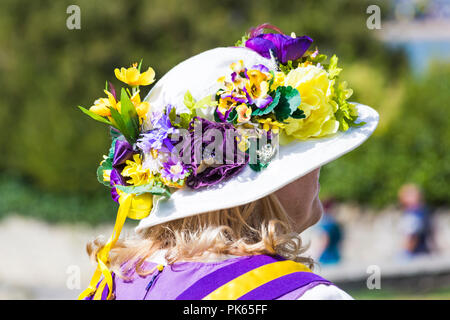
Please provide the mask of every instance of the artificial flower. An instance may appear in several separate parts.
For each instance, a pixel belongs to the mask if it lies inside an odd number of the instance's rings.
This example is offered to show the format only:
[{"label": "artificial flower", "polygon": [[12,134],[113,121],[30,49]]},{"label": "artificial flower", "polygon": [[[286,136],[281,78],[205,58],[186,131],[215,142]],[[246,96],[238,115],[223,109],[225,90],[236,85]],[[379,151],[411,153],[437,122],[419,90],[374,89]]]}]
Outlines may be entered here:
[{"label": "artificial flower", "polygon": [[107,182],[111,182],[110,181],[111,170],[103,170],[103,181]]},{"label": "artificial flower", "polygon": [[265,34],[260,34],[247,40],[245,46],[255,51],[264,57],[270,59],[272,52],[282,64],[286,64],[290,60],[292,61],[301,58],[311,45],[313,40],[307,36],[297,37],[294,38],[283,34],[278,34],[269,33]]},{"label": "artificial flower", "polygon": [[114,108],[120,112],[121,109],[120,102],[117,102],[115,98],[109,91],[105,90],[104,91],[107,96],[107,98],[100,98],[95,101],[93,106],[91,106],[89,110],[100,116],[109,117],[111,116],[110,108]]},{"label": "artificial flower", "polygon": [[149,169],[143,168],[141,156],[138,154],[133,154],[133,161],[129,160],[126,161],[126,165],[122,171],[121,176],[131,178],[126,182],[132,185],[137,186],[147,184],[152,182],[154,178],[153,174],[151,173]]},{"label": "artificial flower", "polygon": [[283,86],[285,81],[285,73],[280,71],[276,72],[275,72],[272,84],[271,83],[270,89],[271,91],[275,91],[279,86]]},{"label": "artificial flower", "polygon": [[287,123],[284,129],[284,133],[288,139],[282,139],[281,141],[289,142],[289,138],[293,138],[303,140],[312,137],[319,137],[335,133],[339,129],[339,124],[334,115],[337,110],[337,106],[331,103],[332,89],[334,84],[334,80],[330,80],[326,71],[322,68],[313,65],[309,65],[305,67],[299,67],[290,71],[285,80],[285,85],[294,87],[299,91],[301,98],[301,103],[299,108],[303,110],[306,117],[303,119],[296,119],[290,118],[286,120]]},{"label": "artificial flower", "polygon": [[150,106],[149,102],[145,101],[142,102],[140,96],[139,91],[136,91],[130,99],[133,104],[140,119],[141,119],[145,120]]},{"label": "artificial flower", "polygon": [[279,130],[285,127],[285,124],[281,123],[282,122],[275,121],[270,118],[266,118],[264,119],[258,119],[257,121],[263,125],[263,129],[267,132],[270,131],[276,134],[277,134],[281,131]]},{"label": "artificial flower", "polygon": [[273,101],[273,98],[268,94],[269,90],[269,85],[268,81],[271,77],[270,73],[266,73],[264,69],[261,69],[260,65],[256,66],[257,68],[252,69],[247,71],[248,79],[244,89],[247,95],[248,103],[253,104],[260,109],[264,108]]},{"label": "artificial flower", "polygon": [[179,131],[172,126],[171,122],[168,116],[160,112],[154,112],[152,115],[151,125],[152,123],[152,129],[142,134],[140,139],[137,141],[136,146],[144,152],[148,153],[152,151],[152,149],[168,151],[172,151],[174,147],[171,141],[170,135]]},{"label": "artificial flower", "polygon": [[120,70],[117,67],[114,71],[117,79],[133,87],[136,86],[144,86],[149,85],[155,81],[155,71],[150,66],[145,72],[141,73],[140,72],[137,67],[137,64],[133,64],[130,68],[127,69],[122,67]]},{"label": "artificial flower", "polygon": [[236,107],[237,114],[238,116],[237,121],[238,123],[247,122],[250,120],[252,111],[251,107],[249,107],[245,104],[240,104],[240,105]]},{"label": "artificial flower", "polygon": [[174,158],[169,158],[168,161],[163,163],[163,167],[161,171],[161,177],[165,179],[170,181],[175,182],[182,180],[189,174],[189,169],[180,161]]},{"label": "artificial flower", "polygon": [[[235,138],[239,136],[234,126],[230,123],[223,123],[210,121],[196,116],[190,123],[191,133],[191,140],[183,146],[181,155],[184,160],[185,157],[189,158],[189,164],[185,164],[191,169],[191,173],[187,178],[186,183],[188,187],[195,189],[216,184],[226,179],[239,173],[245,167],[248,162],[248,155],[244,152],[242,152],[235,147]],[[222,154],[212,154],[211,165],[205,167],[203,159],[199,159],[198,154],[205,155],[206,149],[210,144],[215,142],[215,135],[218,131],[222,135],[221,144],[217,146],[214,150]],[[196,126],[200,126],[202,134],[194,133]],[[233,156],[230,158],[226,156]]]}]

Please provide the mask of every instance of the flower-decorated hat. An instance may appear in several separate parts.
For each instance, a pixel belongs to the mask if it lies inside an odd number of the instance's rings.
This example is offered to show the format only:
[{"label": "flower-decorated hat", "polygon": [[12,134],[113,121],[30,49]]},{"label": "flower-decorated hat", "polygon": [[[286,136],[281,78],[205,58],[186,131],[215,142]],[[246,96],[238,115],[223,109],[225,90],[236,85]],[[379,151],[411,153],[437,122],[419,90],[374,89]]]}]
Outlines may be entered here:
[{"label": "flower-decorated hat", "polygon": [[[273,26],[265,24],[253,29],[232,47],[211,49],[185,60],[173,68],[154,85],[145,99],[141,100],[140,87],[153,84],[155,75],[153,68],[141,73],[141,64],[115,70],[116,77],[130,87],[119,92],[110,84],[105,91],[106,97],[96,100],[90,110],[80,107],[83,112],[111,127],[112,146],[97,170],[99,181],[111,188],[112,198],[120,204],[113,234],[98,255],[98,267],[88,288],[82,293],[81,298],[95,293],[97,283],[103,275],[100,286],[112,288],[112,278],[107,266],[109,250],[116,242],[127,217],[140,220],[136,233],[161,223],[211,211],[243,205],[268,195],[319,167],[354,149],[364,142],[375,129],[378,122],[378,113],[370,107],[348,101],[353,91],[339,78],[340,70],[337,57],[328,58],[311,47],[313,40],[306,36],[286,35]],[[264,33],[264,29],[273,29],[278,33]]]}]

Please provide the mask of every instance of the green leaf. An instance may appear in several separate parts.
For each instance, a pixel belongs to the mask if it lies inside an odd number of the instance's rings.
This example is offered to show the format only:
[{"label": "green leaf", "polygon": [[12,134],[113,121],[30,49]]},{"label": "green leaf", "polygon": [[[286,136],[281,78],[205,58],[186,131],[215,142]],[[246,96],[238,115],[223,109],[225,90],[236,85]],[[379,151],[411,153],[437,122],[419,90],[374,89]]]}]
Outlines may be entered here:
[{"label": "green leaf", "polygon": [[342,68],[338,68],[337,63],[338,63],[338,59],[336,55],[333,55],[328,66],[328,68],[327,70],[329,74],[330,79],[334,79],[339,75],[342,70]]},{"label": "green leaf", "polygon": [[194,116],[196,115],[196,111],[194,110],[204,108],[211,106],[216,106],[217,102],[212,100],[211,95],[207,96],[198,101],[195,100],[190,92],[191,91],[187,91],[184,96],[184,103],[186,107],[187,107]]},{"label": "green leaf", "polygon": [[104,171],[107,170],[111,170],[113,169],[112,165],[114,156],[115,146],[117,139],[118,138],[114,138],[113,140],[110,148],[107,157],[97,169],[97,177],[98,181],[106,186],[111,187],[110,182],[108,181],[104,181],[103,176]]},{"label": "green leaf", "polygon": [[77,107],[81,110],[81,111],[89,116],[95,120],[99,121],[100,122],[110,125],[112,125],[112,123],[108,120],[103,117],[92,112],[87,109],[80,106]]},{"label": "green leaf", "polygon": [[192,111],[193,110],[195,105],[195,101],[190,91],[186,91],[185,95],[184,96],[184,103],[187,108]]},{"label": "green leaf", "polygon": [[298,109],[294,111],[291,115],[292,118],[297,119],[304,119],[306,116],[303,110],[299,109]]},{"label": "green leaf", "polygon": [[121,94],[121,114],[124,124],[131,139],[134,143],[137,139],[139,135],[139,118],[137,114],[136,110],[128,95],[122,87]]},{"label": "green leaf", "polygon": [[135,186],[128,186],[116,185],[115,187],[120,190],[129,194],[142,195],[140,194],[150,193],[154,195],[158,195],[163,196],[168,198],[172,195],[171,194],[167,187],[164,186],[159,184],[145,184],[147,185]]},{"label": "green leaf", "polygon": [[234,123],[238,117],[238,115],[235,107],[229,114],[226,120],[226,121],[230,123]]},{"label": "green leaf", "polygon": [[244,47],[246,42],[249,38],[249,35],[248,34],[244,34],[240,40],[236,41],[235,46],[238,47]]},{"label": "green leaf", "polygon": [[128,132],[121,115],[116,109],[112,108],[110,110],[111,112],[111,116],[113,125],[126,137],[128,136]]},{"label": "green leaf", "polygon": [[283,121],[290,117],[293,113],[297,110],[301,103],[301,99],[300,94],[297,89],[291,87],[291,86],[286,87],[282,86],[284,87],[279,87],[280,91],[280,98],[279,102],[274,111],[277,121]]}]

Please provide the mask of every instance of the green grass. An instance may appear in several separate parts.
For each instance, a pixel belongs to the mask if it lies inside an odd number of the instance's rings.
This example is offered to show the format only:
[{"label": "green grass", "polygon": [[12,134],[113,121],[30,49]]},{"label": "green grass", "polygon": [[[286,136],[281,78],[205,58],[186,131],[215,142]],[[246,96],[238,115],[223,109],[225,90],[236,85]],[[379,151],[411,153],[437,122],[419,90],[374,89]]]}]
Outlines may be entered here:
[{"label": "green grass", "polygon": [[417,292],[417,293],[409,291],[397,290],[389,288],[390,289],[368,290],[369,289],[364,290],[348,291],[351,296],[358,300],[377,300],[381,299],[386,300],[429,300],[427,299],[436,300],[446,300],[450,299],[450,287],[445,288],[435,289],[423,292]]}]

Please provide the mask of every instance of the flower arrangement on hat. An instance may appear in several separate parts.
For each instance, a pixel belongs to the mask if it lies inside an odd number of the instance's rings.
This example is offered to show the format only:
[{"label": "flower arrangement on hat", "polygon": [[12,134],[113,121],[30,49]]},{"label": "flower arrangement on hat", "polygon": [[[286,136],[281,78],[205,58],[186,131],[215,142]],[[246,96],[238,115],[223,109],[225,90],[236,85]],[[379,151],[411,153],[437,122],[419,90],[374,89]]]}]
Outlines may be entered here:
[{"label": "flower arrangement on hat", "polygon": [[[82,111],[95,119],[111,126],[113,141],[109,154],[101,164],[98,170],[99,182],[112,186],[112,198],[118,202],[118,190],[125,193],[163,195],[169,197],[174,188],[198,188],[215,184],[230,176],[237,174],[247,164],[257,171],[266,166],[268,161],[260,161],[259,156],[251,164],[248,155],[235,163],[218,165],[214,160],[208,165],[207,159],[195,162],[193,156],[184,162],[177,156],[181,148],[177,148],[173,136],[179,136],[179,130],[186,130],[191,134],[192,144],[196,144],[193,133],[197,123],[203,125],[203,136],[210,128],[236,131],[237,149],[248,153],[250,146],[257,139],[248,139],[249,128],[258,136],[266,134],[270,139],[278,136],[282,145],[297,140],[324,137],[335,133],[339,130],[346,131],[349,127],[361,125],[354,123],[358,115],[355,106],[347,101],[352,94],[345,81],[340,83],[338,76],[342,69],[337,66],[338,59],[335,55],[326,63],[327,57],[317,50],[309,50],[313,40],[307,36],[299,37],[273,33],[262,33],[267,28],[279,31],[276,27],[265,24],[252,30],[236,44],[254,50],[264,57],[277,61],[278,70],[271,70],[262,63],[245,69],[242,59],[230,65],[230,73],[218,78],[219,88],[215,95],[196,101],[187,90],[183,102],[189,111],[177,115],[177,106],[167,106],[164,112],[152,112],[149,103],[140,99],[140,87],[152,84],[155,80],[155,73],[152,67],[141,73],[142,62],[127,68],[115,69],[116,78],[127,84],[129,88],[121,90],[119,98],[112,83],[104,91],[107,97],[97,99],[89,110],[80,107]],[[202,108],[214,108],[213,116],[202,117]],[[203,142],[202,153],[207,145]],[[241,133],[246,129],[246,134]]]},{"label": "flower arrangement on hat", "polygon": [[[276,68],[262,64],[246,67],[242,59],[230,65],[229,72],[218,79],[216,93],[196,101],[187,89],[184,98],[184,106],[168,105],[162,110],[154,111],[149,103],[141,99],[141,87],[151,85],[155,80],[155,72],[151,67],[141,73],[142,61],[127,68],[115,69],[115,77],[128,86],[118,92],[110,82],[104,90],[106,97],[98,98],[89,109],[78,107],[88,116],[111,127],[112,145],[97,170],[98,181],[110,187],[112,198],[120,204],[115,230],[108,243],[98,257],[99,265],[106,265],[108,250],[116,241],[126,218],[142,219],[149,215],[156,200],[170,197],[172,193],[181,188],[198,189],[218,184],[233,176],[237,175],[247,166],[256,171],[262,170],[269,165],[277,150],[277,140],[284,144],[296,141],[323,137],[364,124],[355,122],[358,117],[356,106],[347,101],[352,94],[346,83],[339,80],[338,58],[334,56],[328,59],[316,49],[310,50],[313,40],[306,36],[284,35],[274,26],[264,24],[252,30],[235,44],[240,47],[245,47],[272,61]],[[88,290],[94,293],[96,282],[94,278]],[[271,29],[281,33],[264,33],[264,29]],[[102,274],[109,279],[107,268],[103,267]]]}]

